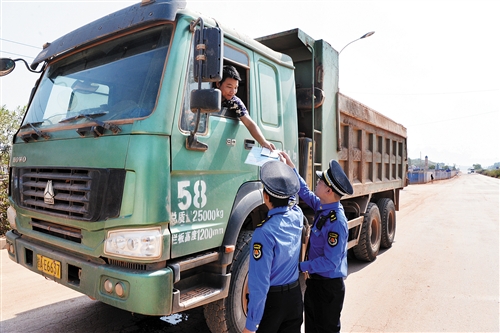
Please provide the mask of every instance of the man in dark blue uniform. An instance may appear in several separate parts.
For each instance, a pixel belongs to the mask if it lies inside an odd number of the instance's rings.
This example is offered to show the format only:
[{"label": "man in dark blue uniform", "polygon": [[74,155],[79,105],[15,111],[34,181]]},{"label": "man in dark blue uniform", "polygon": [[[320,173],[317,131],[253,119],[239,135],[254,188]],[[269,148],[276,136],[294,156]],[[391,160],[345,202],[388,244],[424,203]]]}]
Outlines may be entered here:
[{"label": "man in dark blue uniform", "polygon": [[264,188],[263,195],[265,204],[269,210],[267,217],[262,223],[258,225],[252,237],[248,279],[249,299],[247,318],[244,333],[254,332],[263,333],[300,333],[303,317],[303,308],[302,295],[298,280],[299,276],[298,266],[301,243],[303,220],[302,210],[296,205],[295,197],[301,185],[292,169],[284,163],[277,161],[266,162],[262,167],[260,175]]},{"label": "man in dark blue uniform", "polygon": [[341,332],[340,316],[343,305],[345,290],[344,279],[347,275],[347,253],[348,233],[347,220],[340,200],[342,196],[353,194],[353,188],[338,162],[331,160],[328,169],[322,172],[317,170],[318,182],[314,192],[310,191],[305,181],[298,173],[293,163],[286,153],[281,153],[289,166],[293,168],[301,184],[299,194],[300,198],[314,210],[315,216],[310,236],[306,260],[299,264],[299,270],[309,276],[306,282],[307,286],[304,297],[305,319],[305,333]]},{"label": "man in dark blue uniform", "polygon": [[275,149],[274,145],[265,139],[260,129],[250,116],[247,109],[241,99],[236,96],[241,79],[238,72],[234,66],[225,65],[223,68],[223,76],[221,81],[216,84],[217,87],[221,92],[223,100],[221,104],[221,113],[225,114],[227,112],[235,112],[236,116],[241,120],[255,140],[263,147],[270,149],[271,151]]}]

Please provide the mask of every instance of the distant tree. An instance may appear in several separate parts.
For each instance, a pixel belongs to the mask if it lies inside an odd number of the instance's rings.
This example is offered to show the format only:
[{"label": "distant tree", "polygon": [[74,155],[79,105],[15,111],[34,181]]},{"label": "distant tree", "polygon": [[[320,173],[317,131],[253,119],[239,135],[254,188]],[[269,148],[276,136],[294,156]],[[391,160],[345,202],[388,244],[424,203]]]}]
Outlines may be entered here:
[{"label": "distant tree", "polygon": [[437,167],[434,165],[429,165],[429,169],[432,170],[433,170]]},{"label": "distant tree", "polygon": [[481,170],[482,169],[481,164],[473,164],[473,169],[477,170]]},{"label": "distant tree", "polygon": [[7,219],[7,208],[9,207],[8,196],[8,170],[10,157],[10,153],[12,146],[12,139],[20,124],[24,113],[27,107],[18,107],[14,110],[9,110],[3,105],[0,110],[0,235],[4,235],[10,228]]}]

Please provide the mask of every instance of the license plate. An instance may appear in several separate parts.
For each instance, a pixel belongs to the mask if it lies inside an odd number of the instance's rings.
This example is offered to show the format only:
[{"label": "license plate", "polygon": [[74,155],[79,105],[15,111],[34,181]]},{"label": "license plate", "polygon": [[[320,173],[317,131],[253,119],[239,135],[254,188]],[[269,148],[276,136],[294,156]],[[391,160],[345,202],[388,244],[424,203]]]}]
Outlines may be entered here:
[{"label": "license plate", "polygon": [[51,276],[53,276],[59,279],[61,278],[61,264],[60,262],[41,255],[37,254],[37,269]]}]

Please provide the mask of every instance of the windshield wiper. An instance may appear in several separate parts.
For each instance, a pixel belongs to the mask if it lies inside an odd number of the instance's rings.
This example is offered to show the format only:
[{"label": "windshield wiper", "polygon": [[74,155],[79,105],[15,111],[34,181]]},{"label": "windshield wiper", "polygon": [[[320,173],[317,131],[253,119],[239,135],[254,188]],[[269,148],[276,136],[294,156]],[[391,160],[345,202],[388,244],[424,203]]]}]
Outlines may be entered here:
[{"label": "windshield wiper", "polygon": [[41,137],[45,139],[49,139],[50,135],[46,133],[44,133],[35,127],[35,125],[38,126],[44,122],[34,122],[32,123],[26,123],[25,125],[21,126],[21,129],[31,127],[32,129],[35,133],[26,134],[21,136],[22,140],[28,143],[31,139],[36,140]]},{"label": "windshield wiper", "polygon": [[[98,113],[93,113],[87,114],[83,113],[75,116],[63,119],[58,123],[60,123],[67,122],[82,118],[85,118],[98,124],[97,128],[94,128],[93,131],[100,136],[103,134],[104,130],[105,129],[109,130],[114,134],[121,132],[121,128],[116,125],[104,122],[93,118],[94,117],[98,117],[107,114],[107,112],[102,112]],[[80,134],[84,132],[80,129],[76,131]]]},{"label": "windshield wiper", "polygon": [[91,117],[99,117],[104,115],[108,113],[106,112],[99,112],[97,113],[87,113],[89,114],[84,113],[73,116],[60,120],[59,123],[62,123],[71,121],[83,118],[86,118],[91,120],[93,121],[95,120]]},{"label": "windshield wiper", "polygon": [[21,126],[20,129],[22,129],[29,128],[29,127],[33,128],[33,126],[40,126],[43,122],[43,121],[41,122],[33,122],[29,123],[29,122]]}]

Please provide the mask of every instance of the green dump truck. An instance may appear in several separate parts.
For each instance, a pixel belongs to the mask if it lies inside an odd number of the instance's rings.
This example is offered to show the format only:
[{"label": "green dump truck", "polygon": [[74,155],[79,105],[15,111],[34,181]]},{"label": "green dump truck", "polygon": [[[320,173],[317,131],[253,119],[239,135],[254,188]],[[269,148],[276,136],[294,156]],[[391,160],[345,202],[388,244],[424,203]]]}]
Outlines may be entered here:
[{"label": "green dump truck", "polygon": [[[337,159],[353,184],[354,194],[342,200],[349,222],[349,253],[358,259],[373,261],[381,247],[390,248],[394,239],[400,190],[405,186],[407,162],[406,129],[383,115],[338,92],[338,53],[326,41],[313,39],[298,29],[256,39],[246,37],[212,19],[186,9],[184,1],[145,0],[86,25],[46,45],[29,67],[40,75],[34,86],[23,122],[14,138],[11,158],[8,219],[12,229],[6,234],[8,253],[13,261],[47,278],[102,302],[131,312],[149,315],[169,315],[203,305],[209,328],[215,332],[241,332],[246,318],[246,286],[251,232],[266,214],[259,176],[259,166],[245,163],[248,154],[257,144],[234,114],[220,112],[221,94],[213,85],[220,80],[222,65],[229,64],[237,68],[242,78],[238,94],[267,139],[279,149],[288,153],[312,189],[315,185],[315,171],[326,169],[330,159]],[[2,76],[13,70],[16,60],[2,59],[0,69]],[[312,221],[312,212],[302,204],[307,220]]]}]

